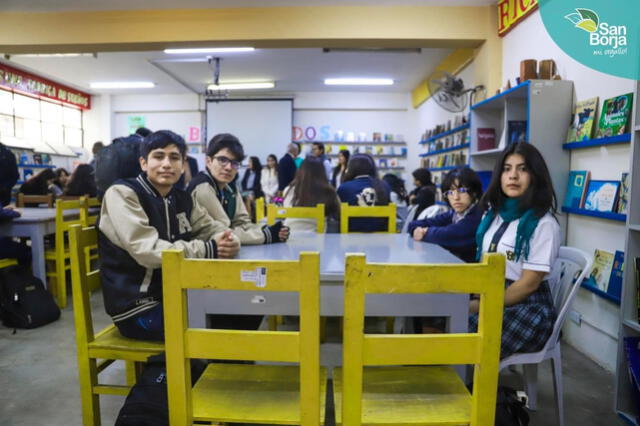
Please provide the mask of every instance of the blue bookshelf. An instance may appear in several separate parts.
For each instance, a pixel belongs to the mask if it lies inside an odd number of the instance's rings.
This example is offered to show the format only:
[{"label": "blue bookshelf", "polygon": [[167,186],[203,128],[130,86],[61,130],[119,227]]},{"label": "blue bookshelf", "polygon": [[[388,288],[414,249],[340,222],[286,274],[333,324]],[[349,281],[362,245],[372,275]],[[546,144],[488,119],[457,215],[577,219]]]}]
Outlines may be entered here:
[{"label": "blue bookshelf", "polygon": [[631,133],[625,134],[608,137],[575,142],[563,143],[563,149],[568,150],[578,149],[609,145],[616,144],[629,143],[631,139]]},{"label": "blue bookshelf", "polygon": [[462,125],[445,132],[437,134],[419,142],[421,144],[426,144],[433,141],[450,135],[469,128],[471,124],[467,123],[466,123]]},{"label": "blue bookshelf", "polygon": [[470,143],[466,143],[464,144],[455,146],[439,150],[421,154],[418,156],[422,157],[426,157],[435,155],[452,151],[468,148],[470,147]]},{"label": "blue bookshelf", "polygon": [[453,166],[448,166],[436,168],[429,168],[428,170],[432,172],[446,171],[454,169],[461,167],[468,167],[468,164],[463,164],[465,165]]},{"label": "blue bookshelf", "polygon": [[56,168],[56,166],[52,165],[38,164],[34,164],[21,163],[17,164],[18,167],[33,168]]},{"label": "blue bookshelf", "polygon": [[573,214],[593,217],[611,220],[623,222],[626,222],[626,215],[616,213],[595,211],[577,208],[573,208],[564,206],[561,209],[563,212]]},{"label": "blue bookshelf", "polygon": [[601,297],[619,305],[620,305],[621,301],[620,298],[618,298],[610,294],[605,292],[598,288],[588,283],[585,278],[582,283],[581,287],[586,289]]}]

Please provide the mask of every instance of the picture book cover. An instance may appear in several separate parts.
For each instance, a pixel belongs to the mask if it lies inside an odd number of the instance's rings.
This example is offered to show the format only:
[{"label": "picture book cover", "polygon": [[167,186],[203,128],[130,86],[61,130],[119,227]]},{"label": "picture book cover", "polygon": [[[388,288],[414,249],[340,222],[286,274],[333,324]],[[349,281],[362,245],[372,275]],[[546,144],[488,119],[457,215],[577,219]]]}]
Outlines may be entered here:
[{"label": "picture book cover", "polygon": [[388,168],[388,163],[386,158],[381,158],[379,159],[378,160],[378,167],[382,169]]},{"label": "picture book cover", "polygon": [[627,214],[629,193],[629,184],[630,186],[629,177],[629,172],[624,172],[621,177],[621,181],[617,209],[617,213],[622,214]]},{"label": "picture book cover", "polygon": [[564,206],[570,208],[582,208],[586,192],[590,177],[590,171],[578,170],[580,171],[570,171],[569,174],[565,199]]},{"label": "picture book cover", "polygon": [[527,138],[527,121],[517,120],[510,120],[507,125],[508,137],[508,142],[509,144],[521,142],[525,142]]},{"label": "picture book cover", "polygon": [[621,293],[622,283],[624,268],[624,252],[618,250],[615,252],[614,259],[611,274],[608,285],[607,292],[609,294],[619,301],[621,297]]},{"label": "picture book cover", "polygon": [[480,151],[492,149],[496,147],[496,133],[495,129],[491,128],[477,128],[477,137],[478,141],[477,150]]},{"label": "picture book cover", "polygon": [[600,138],[624,134],[629,120],[630,112],[632,107],[633,93],[629,93],[627,94],[618,96],[605,100],[603,104],[598,125],[597,137]]},{"label": "picture book cover", "polygon": [[609,281],[613,267],[614,259],[614,254],[597,248],[594,253],[593,265],[588,278],[587,279],[587,284],[597,288],[604,292],[607,292]]},{"label": "picture book cover", "polygon": [[597,112],[597,109],[599,98],[595,97],[585,100],[576,103],[573,114],[571,124],[569,128],[566,142],[571,142],[588,140],[592,137],[594,118]]},{"label": "picture book cover", "polygon": [[590,180],[587,191],[584,204],[584,209],[593,211],[606,212],[613,212],[616,205],[618,192],[620,185],[620,181]]}]

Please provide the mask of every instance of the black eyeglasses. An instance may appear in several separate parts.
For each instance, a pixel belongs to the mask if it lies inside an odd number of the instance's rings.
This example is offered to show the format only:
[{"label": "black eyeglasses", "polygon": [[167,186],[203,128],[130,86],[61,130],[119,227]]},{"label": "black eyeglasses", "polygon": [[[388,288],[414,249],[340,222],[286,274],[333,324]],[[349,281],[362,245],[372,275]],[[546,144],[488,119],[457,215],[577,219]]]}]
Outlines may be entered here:
[{"label": "black eyeglasses", "polygon": [[218,161],[219,164],[223,167],[225,167],[230,164],[232,168],[237,170],[240,166],[240,162],[235,160],[233,160],[225,156],[215,156],[214,159]]},{"label": "black eyeglasses", "polygon": [[456,189],[452,189],[445,192],[444,193],[445,196],[449,197],[454,195],[454,193],[461,194],[459,195],[469,193],[469,189],[465,187],[460,187]]}]

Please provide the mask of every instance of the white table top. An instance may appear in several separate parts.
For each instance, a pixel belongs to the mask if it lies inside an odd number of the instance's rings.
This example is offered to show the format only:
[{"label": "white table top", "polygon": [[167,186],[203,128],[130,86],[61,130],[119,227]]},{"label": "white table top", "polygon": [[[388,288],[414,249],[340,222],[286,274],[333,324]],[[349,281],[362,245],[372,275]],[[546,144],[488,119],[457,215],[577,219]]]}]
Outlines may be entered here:
[{"label": "white table top", "polygon": [[[12,222],[17,223],[42,222],[43,221],[55,220],[56,212],[55,208],[23,207],[22,207],[15,209],[20,212],[21,216],[17,218],[12,219]],[[77,216],[79,213],[78,209],[64,210],[64,217],[67,217],[75,215]]]},{"label": "white table top", "polygon": [[300,251],[320,251],[321,262],[320,269],[322,281],[343,281],[344,277],[345,259],[345,253],[365,253],[368,262],[401,263],[463,263],[460,259],[438,245],[415,241],[407,234],[386,234],[382,233],[370,234],[353,233],[349,234],[318,234],[311,232],[307,233],[299,232],[292,235],[287,243],[278,243],[266,245],[246,245],[241,247],[238,259],[293,260],[298,258]]}]

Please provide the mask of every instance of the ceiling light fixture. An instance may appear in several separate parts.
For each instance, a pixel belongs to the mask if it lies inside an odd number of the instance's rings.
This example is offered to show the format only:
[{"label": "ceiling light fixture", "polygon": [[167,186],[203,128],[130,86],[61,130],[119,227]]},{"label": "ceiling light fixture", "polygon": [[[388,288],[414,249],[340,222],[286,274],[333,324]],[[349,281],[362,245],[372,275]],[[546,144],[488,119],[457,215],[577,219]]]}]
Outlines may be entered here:
[{"label": "ceiling light fixture", "polygon": [[269,89],[275,87],[275,84],[272,80],[267,82],[263,82],[225,83],[220,83],[219,85],[211,84],[206,88],[210,91],[238,90],[257,89]]},{"label": "ceiling light fixture", "polygon": [[389,85],[394,85],[394,79],[384,78],[328,78],[324,80],[324,85],[370,85],[374,86]]},{"label": "ceiling light fixture", "polygon": [[97,53],[46,53],[46,54],[43,53],[39,54],[11,54],[11,56],[27,57],[50,58],[76,57],[97,57]]},{"label": "ceiling light fixture", "polygon": [[186,54],[219,53],[231,53],[248,52],[256,50],[252,47],[227,47],[225,48],[195,48],[173,49],[165,49],[163,53],[170,54]]},{"label": "ceiling light fixture", "polygon": [[147,88],[151,88],[155,87],[155,83],[151,82],[139,81],[138,82],[132,81],[124,81],[120,82],[98,82],[90,83],[90,87],[93,89],[130,89]]}]

